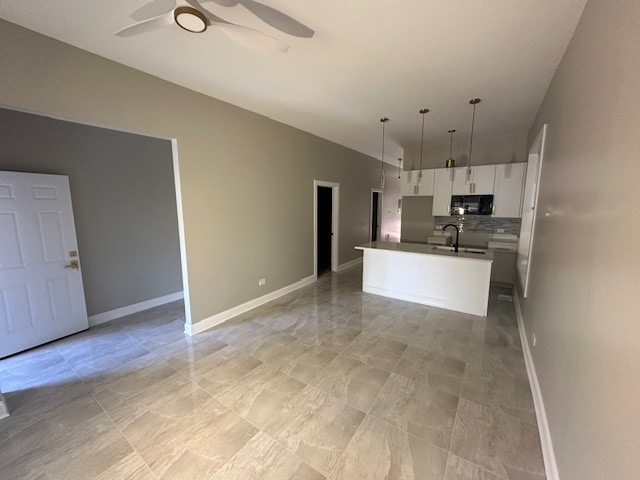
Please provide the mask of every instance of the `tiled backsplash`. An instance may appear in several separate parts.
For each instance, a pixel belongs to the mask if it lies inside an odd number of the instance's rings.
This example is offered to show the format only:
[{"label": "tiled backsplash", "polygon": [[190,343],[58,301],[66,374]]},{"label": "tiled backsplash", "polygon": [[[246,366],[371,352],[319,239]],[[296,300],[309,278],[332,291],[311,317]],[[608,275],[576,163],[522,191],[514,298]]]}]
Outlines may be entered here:
[{"label": "tiled backsplash", "polygon": [[461,232],[496,233],[499,229],[503,229],[505,233],[520,235],[520,218],[495,218],[488,216],[466,216],[435,217],[435,227],[442,227],[449,223],[453,223],[459,227]]}]

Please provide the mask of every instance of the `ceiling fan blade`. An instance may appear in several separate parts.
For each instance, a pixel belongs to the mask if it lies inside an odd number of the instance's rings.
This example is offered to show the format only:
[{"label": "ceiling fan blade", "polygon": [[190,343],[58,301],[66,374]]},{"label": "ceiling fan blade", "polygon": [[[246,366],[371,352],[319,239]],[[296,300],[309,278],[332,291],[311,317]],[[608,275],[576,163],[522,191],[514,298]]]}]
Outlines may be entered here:
[{"label": "ceiling fan blade", "polygon": [[247,48],[265,53],[284,53],[288,51],[289,45],[275,38],[253,29],[236,24],[221,22],[215,22],[216,26],[220,27],[225,33],[237,43]]},{"label": "ceiling fan blade", "polygon": [[177,4],[176,0],[152,0],[136,9],[130,16],[130,18],[136,21],[140,21],[161,15],[176,8]]},{"label": "ceiling fan blade", "polygon": [[201,0],[203,4],[204,3],[210,1],[215,3],[221,6],[228,7],[232,7],[238,4],[240,0]]},{"label": "ceiling fan blade", "polygon": [[279,10],[254,0],[239,0],[246,8],[263,21],[274,28],[292,36],[304,38],[312,38],[315,32],[305,25],[301,23]]},{"label": "ceiling fan blade", "polygon": [[116,32],[116,35],[122,37],[128,37],[146,33],[165,26],[168,26],[174,23],[174,19],[173,10],[171,12],[139,22],[124,28]]},{"label": "ceiling fan blade", "polygon": [[247,48],[264,53],[284,53],[289,50],[289,45],[282,41],[259,31],[251,28],[229,22],[217,16],[202,6],[198,0],[185,0],[187,3],[201,12],[206,16],[211,25],[221,28],[227,35],[239,44]]}]

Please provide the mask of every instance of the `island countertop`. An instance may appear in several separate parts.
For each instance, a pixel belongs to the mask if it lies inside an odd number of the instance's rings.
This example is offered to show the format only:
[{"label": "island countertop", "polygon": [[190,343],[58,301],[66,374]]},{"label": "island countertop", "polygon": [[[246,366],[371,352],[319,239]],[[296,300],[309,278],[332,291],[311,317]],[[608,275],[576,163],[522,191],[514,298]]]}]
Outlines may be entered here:
[{"label": "island countertop", "polygon": [[411,253],[435,255],[476,260],[481,261],[493,261],[493,251],[485,249],[469,247],[460,247],[458,252],[453,251],[453,247],[436,245],[401,242],[393,242],[375,241],[356,246],[355,249],[362,250],[369,249]]}]

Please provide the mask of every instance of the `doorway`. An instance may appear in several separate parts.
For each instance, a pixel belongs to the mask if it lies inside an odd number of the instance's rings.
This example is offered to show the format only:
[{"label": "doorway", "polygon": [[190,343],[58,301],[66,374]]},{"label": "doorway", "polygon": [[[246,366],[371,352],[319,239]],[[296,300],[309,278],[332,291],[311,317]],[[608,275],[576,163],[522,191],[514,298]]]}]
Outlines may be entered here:
[{"label": "doorway", "polygon": [[[143,310],[184,298],[186,320],[190,324],[186,268],[183,252],[182,213],[176,140],[159,138],[92,125],[88,125],[0,107],[0,123],[6,126],[0,134],[3,153],[0,163],[0,170],[22,172],[43,172],[49,174],[63,174],[69,176],[79,248],[69,248],[65,251],[77,250],[87,304],[89,327]],[[31,141],[37,132],[38,142]],[[78,142],[82,143],[83,149],[77,148]],[[70,267],[68,273],[78,273]]]},{"label": "doorway", "polygon": [[383,191],[374,187],[371,191],[370,218],[369,241],[372,242],[381,240],[382,209],[382,195]]},{"label": "doorway", "polygon": [[331,269],[331,248],[332,224],[331,220],[332,206],[332,191],[330,187],[318,186],[317,189],[318,206],[317,211],[317,266],[318,277]]},{"label": "doorway", "polygon": [[327,182],[315,180],[314,183],[314,276],[317,277],[325,273],[338,270],[338,223],[339,201],[339,184],[331,182]]}]

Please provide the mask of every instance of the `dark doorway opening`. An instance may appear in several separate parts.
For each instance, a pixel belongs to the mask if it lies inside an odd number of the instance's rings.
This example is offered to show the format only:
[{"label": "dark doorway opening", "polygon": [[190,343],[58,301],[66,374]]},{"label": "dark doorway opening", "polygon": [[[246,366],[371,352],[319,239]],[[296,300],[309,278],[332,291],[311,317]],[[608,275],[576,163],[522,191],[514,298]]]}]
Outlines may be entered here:
[{"label": "dark doorway opening", "polygon": [[332,188],[319,186],[317,188],[317,272],[318,276],[331,270],[331,264],[332,228]]},{"label": "dark doorway opening", "polygon": [[373,242],[379,240],[381,210],[380,207],[380,193],[374,190],[372,193],[371,222],[371,241]]}]

